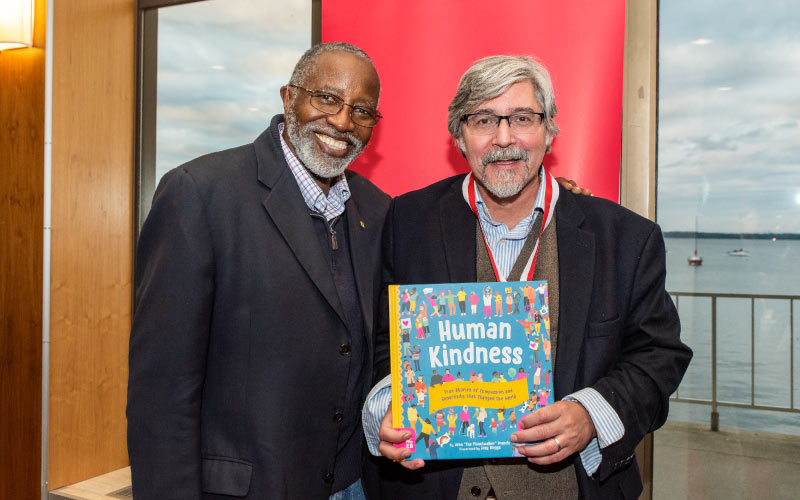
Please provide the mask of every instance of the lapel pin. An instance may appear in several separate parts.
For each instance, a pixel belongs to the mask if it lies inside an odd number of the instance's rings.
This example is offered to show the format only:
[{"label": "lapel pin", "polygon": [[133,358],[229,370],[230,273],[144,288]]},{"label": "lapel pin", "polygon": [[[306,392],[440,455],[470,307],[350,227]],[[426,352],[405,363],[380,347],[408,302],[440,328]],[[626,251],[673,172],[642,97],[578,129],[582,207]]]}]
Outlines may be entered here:
[{"label": "lapel pin", "polygon": [[361,222],[360,220],[360,225],[362,229],[365,229],[365,224],[363,220]]}]

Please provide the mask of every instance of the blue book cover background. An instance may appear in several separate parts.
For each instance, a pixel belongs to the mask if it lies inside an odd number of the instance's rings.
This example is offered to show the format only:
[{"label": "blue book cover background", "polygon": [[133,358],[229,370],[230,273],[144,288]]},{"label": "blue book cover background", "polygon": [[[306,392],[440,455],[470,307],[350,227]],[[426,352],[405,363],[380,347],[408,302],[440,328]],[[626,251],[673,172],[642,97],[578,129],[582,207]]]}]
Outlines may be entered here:
[{"label": "blue book cover background", "polygon": [[523,416],[553,402],[553,378],[547,281],[393,285],[389,287],[392,360],[392,403],[394,427],[412,430],[412,439],[398,445],[412,450],[411,458],[446,459],[505,457],[521,456],[509,439]]}]

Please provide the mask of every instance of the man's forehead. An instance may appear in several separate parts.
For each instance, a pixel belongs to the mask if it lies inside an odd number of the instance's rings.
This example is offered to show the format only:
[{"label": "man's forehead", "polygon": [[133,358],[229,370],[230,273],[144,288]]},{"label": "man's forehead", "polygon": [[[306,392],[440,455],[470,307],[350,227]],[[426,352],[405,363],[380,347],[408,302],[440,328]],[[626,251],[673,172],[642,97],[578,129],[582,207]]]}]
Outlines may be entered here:
[{"label": "man's forehead", "polygon": [[477,105],[472,112],[491,111],[496,111],[501,110],[508,113],[531,111],[539,111],[540,107],[535,94],[535,89],[530,81],[525,80],[514,83],[503,92],[495,97],[486,100]]},{"label": "man's forehead", "polygon": [[380,91],[380,82],[374,67],[369,61],[358,55],[343,51],[331,51],[322,53],[316,58],[309,74],[309,82],[313,82],[316,89],[340,92],[346,91],[348,87],[360,87],[377,95]]}]

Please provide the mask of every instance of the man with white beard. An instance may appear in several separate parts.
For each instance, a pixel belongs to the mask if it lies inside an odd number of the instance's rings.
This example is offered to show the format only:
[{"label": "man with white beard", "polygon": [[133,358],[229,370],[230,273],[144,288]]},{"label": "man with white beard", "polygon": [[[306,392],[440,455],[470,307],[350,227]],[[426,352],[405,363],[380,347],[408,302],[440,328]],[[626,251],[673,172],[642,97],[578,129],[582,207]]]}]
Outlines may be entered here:
[{"label": "man with white beard", "polygon": [[359,408],[366,394],[365,381],[371,381],[373,320],[379,275],[379,241],[389,197],[363,177],[345,169],[363,151],[378,120],[380,82],[374,65],[364,52],[350,44],[334,43],[314,46],[298,61],[289,83],[280,89],[285,111],[252,144],[204,156],[170,171],[161,182],[139,239],[136,260],[136,307],[131,334],[128,403],[128,443],[135,499],[144,500],[231,498],[361,499],[362,439]]}]

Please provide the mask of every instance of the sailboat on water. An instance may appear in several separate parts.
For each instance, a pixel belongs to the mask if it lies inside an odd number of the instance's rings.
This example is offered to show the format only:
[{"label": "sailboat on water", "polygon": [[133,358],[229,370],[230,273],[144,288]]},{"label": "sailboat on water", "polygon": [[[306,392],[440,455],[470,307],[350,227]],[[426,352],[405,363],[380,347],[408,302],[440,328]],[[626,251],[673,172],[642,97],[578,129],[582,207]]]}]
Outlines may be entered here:
[{"label": "sailboat on water", "polygon": [[697,244],[697,217],[695,217],[695,221],[694,244],[694,253],[688,257],[688,265],[693,266],[701,266],[703,261],[702,257],[698,255]]}]

